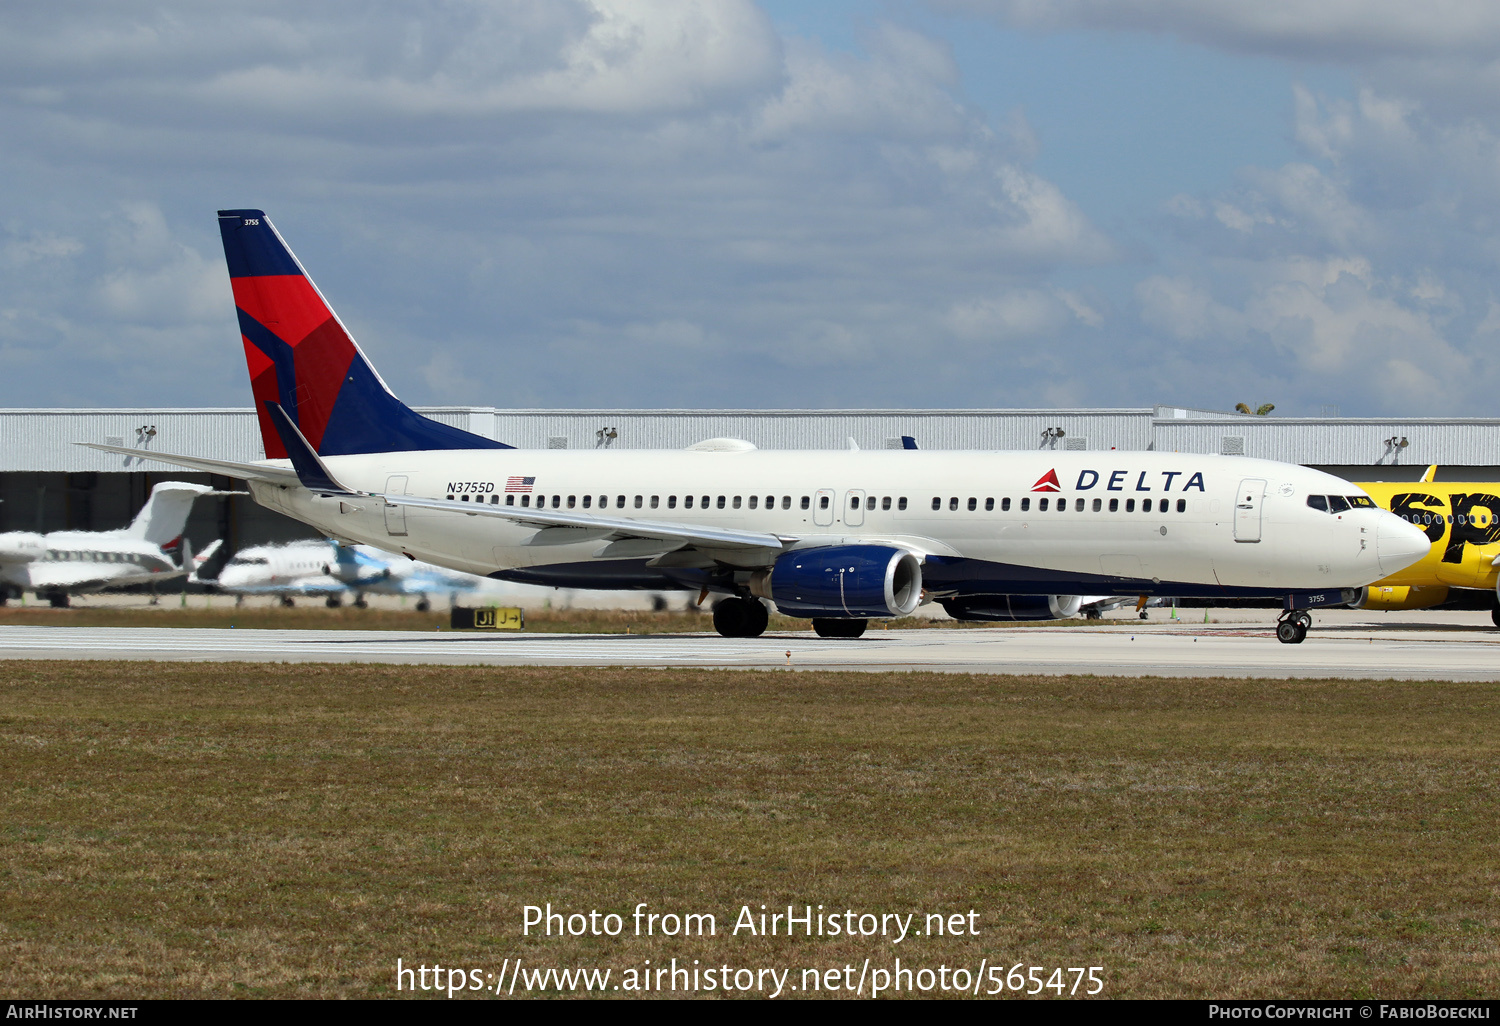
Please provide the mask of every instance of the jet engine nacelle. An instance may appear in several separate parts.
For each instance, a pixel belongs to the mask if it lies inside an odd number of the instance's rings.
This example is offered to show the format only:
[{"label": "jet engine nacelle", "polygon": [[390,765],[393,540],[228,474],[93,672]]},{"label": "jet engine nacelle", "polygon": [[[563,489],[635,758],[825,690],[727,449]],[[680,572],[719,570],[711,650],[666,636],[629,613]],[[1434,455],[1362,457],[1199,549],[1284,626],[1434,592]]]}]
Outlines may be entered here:
[{"label": "jet engine nacelle", "polygon": [[1427,608],[1439,605],[1447,599],[1449,590],[1446,586],[1415,587],[1401,586],[1368,586],[1360,589],[1354,601],[1349,603],[1350,608],[1370,610],[1411,610]]},{"label": "jet engine nacelle", "polygon": [[781,613],[788,616],[831,618],[877,618],[909,615],[920,603],[922,588],[921,566],[916,556],[903,549],[878,545],[843,545],[794,550],[779,557],[770,570],[754,573],[750,583],[752,594],[773,600]]},{"label": "jet engine nacelle", "polygon": [[32,532],[0,532],[0,563],[19,563],[30,562],[42,557],[46,551],[46,544],[42,535]]},{"label": "jet engine nacelle", "polygon": [[949,615],[958,620],[990,621],[1053,620],[1070,619],[1080,615],[1081,596],[1037,595],[982,595],[960,597],[942,600],[942,605]]}]

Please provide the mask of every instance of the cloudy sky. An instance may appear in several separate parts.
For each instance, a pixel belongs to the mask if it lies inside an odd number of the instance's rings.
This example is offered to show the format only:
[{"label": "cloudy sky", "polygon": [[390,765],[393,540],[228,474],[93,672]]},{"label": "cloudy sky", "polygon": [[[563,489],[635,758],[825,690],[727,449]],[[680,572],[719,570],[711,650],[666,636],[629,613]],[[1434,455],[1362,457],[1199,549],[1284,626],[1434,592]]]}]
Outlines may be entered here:
[{"label": "cloudy sky", "polygon": [[306,3],[202,0],[10,0],[0,21],[0,406],[246,406],[249,398],[213,212],[220,207],[265,208],[395,390],[410,403],[580,407],[946,407],[1273,403],[1285,414],[1500,416],[1500,5],[1483,0],[1003,0],[451,0]]}]

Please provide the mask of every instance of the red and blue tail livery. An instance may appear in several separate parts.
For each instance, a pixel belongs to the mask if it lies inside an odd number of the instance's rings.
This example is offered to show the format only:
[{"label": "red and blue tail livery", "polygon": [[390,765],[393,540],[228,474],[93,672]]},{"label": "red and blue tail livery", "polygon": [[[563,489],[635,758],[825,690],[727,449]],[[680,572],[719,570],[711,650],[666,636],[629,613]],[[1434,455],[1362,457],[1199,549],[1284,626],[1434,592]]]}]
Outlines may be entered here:
[{"label": "red and blue tail livery", "polygon": [[266,216],[260,210],[225,210],[217,213],[266,455],[269,459],[289,456],[270,407],[278,404],[319,456],[408,451],[501,448],[510,446],[420,416],[400,401],[386,386]]}]

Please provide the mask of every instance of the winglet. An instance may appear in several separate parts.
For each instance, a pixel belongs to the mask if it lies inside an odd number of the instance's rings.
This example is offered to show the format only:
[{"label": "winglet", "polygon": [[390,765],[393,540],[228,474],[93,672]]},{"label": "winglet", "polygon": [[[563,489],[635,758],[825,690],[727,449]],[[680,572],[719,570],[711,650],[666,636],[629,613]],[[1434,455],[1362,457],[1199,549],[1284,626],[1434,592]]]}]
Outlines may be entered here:
[{"label": "winglet", "polygon": [[286,450],[301,484],[308,490],[325,494],[355,494],[336,480],[280,404],[267,401],[265,405],[272,423]]},{"label": "winglet", "polygon": [[1435,481],[1436,470],[1438,469],[1437,465],[1430,465],[1425,473],[1420,480],[1422,483],[1431,483]]}]

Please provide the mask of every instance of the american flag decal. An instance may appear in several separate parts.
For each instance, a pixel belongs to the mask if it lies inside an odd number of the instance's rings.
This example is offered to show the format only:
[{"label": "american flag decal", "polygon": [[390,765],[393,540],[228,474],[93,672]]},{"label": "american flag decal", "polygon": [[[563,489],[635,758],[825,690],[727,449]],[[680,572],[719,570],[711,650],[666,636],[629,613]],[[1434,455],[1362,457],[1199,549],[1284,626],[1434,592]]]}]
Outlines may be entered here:
[{"label": "american flag decal", "polygon": [[528,493],[532,492],[535,480],[535,476],[512,476],[507,479],[504,491],[507,493]]}]

